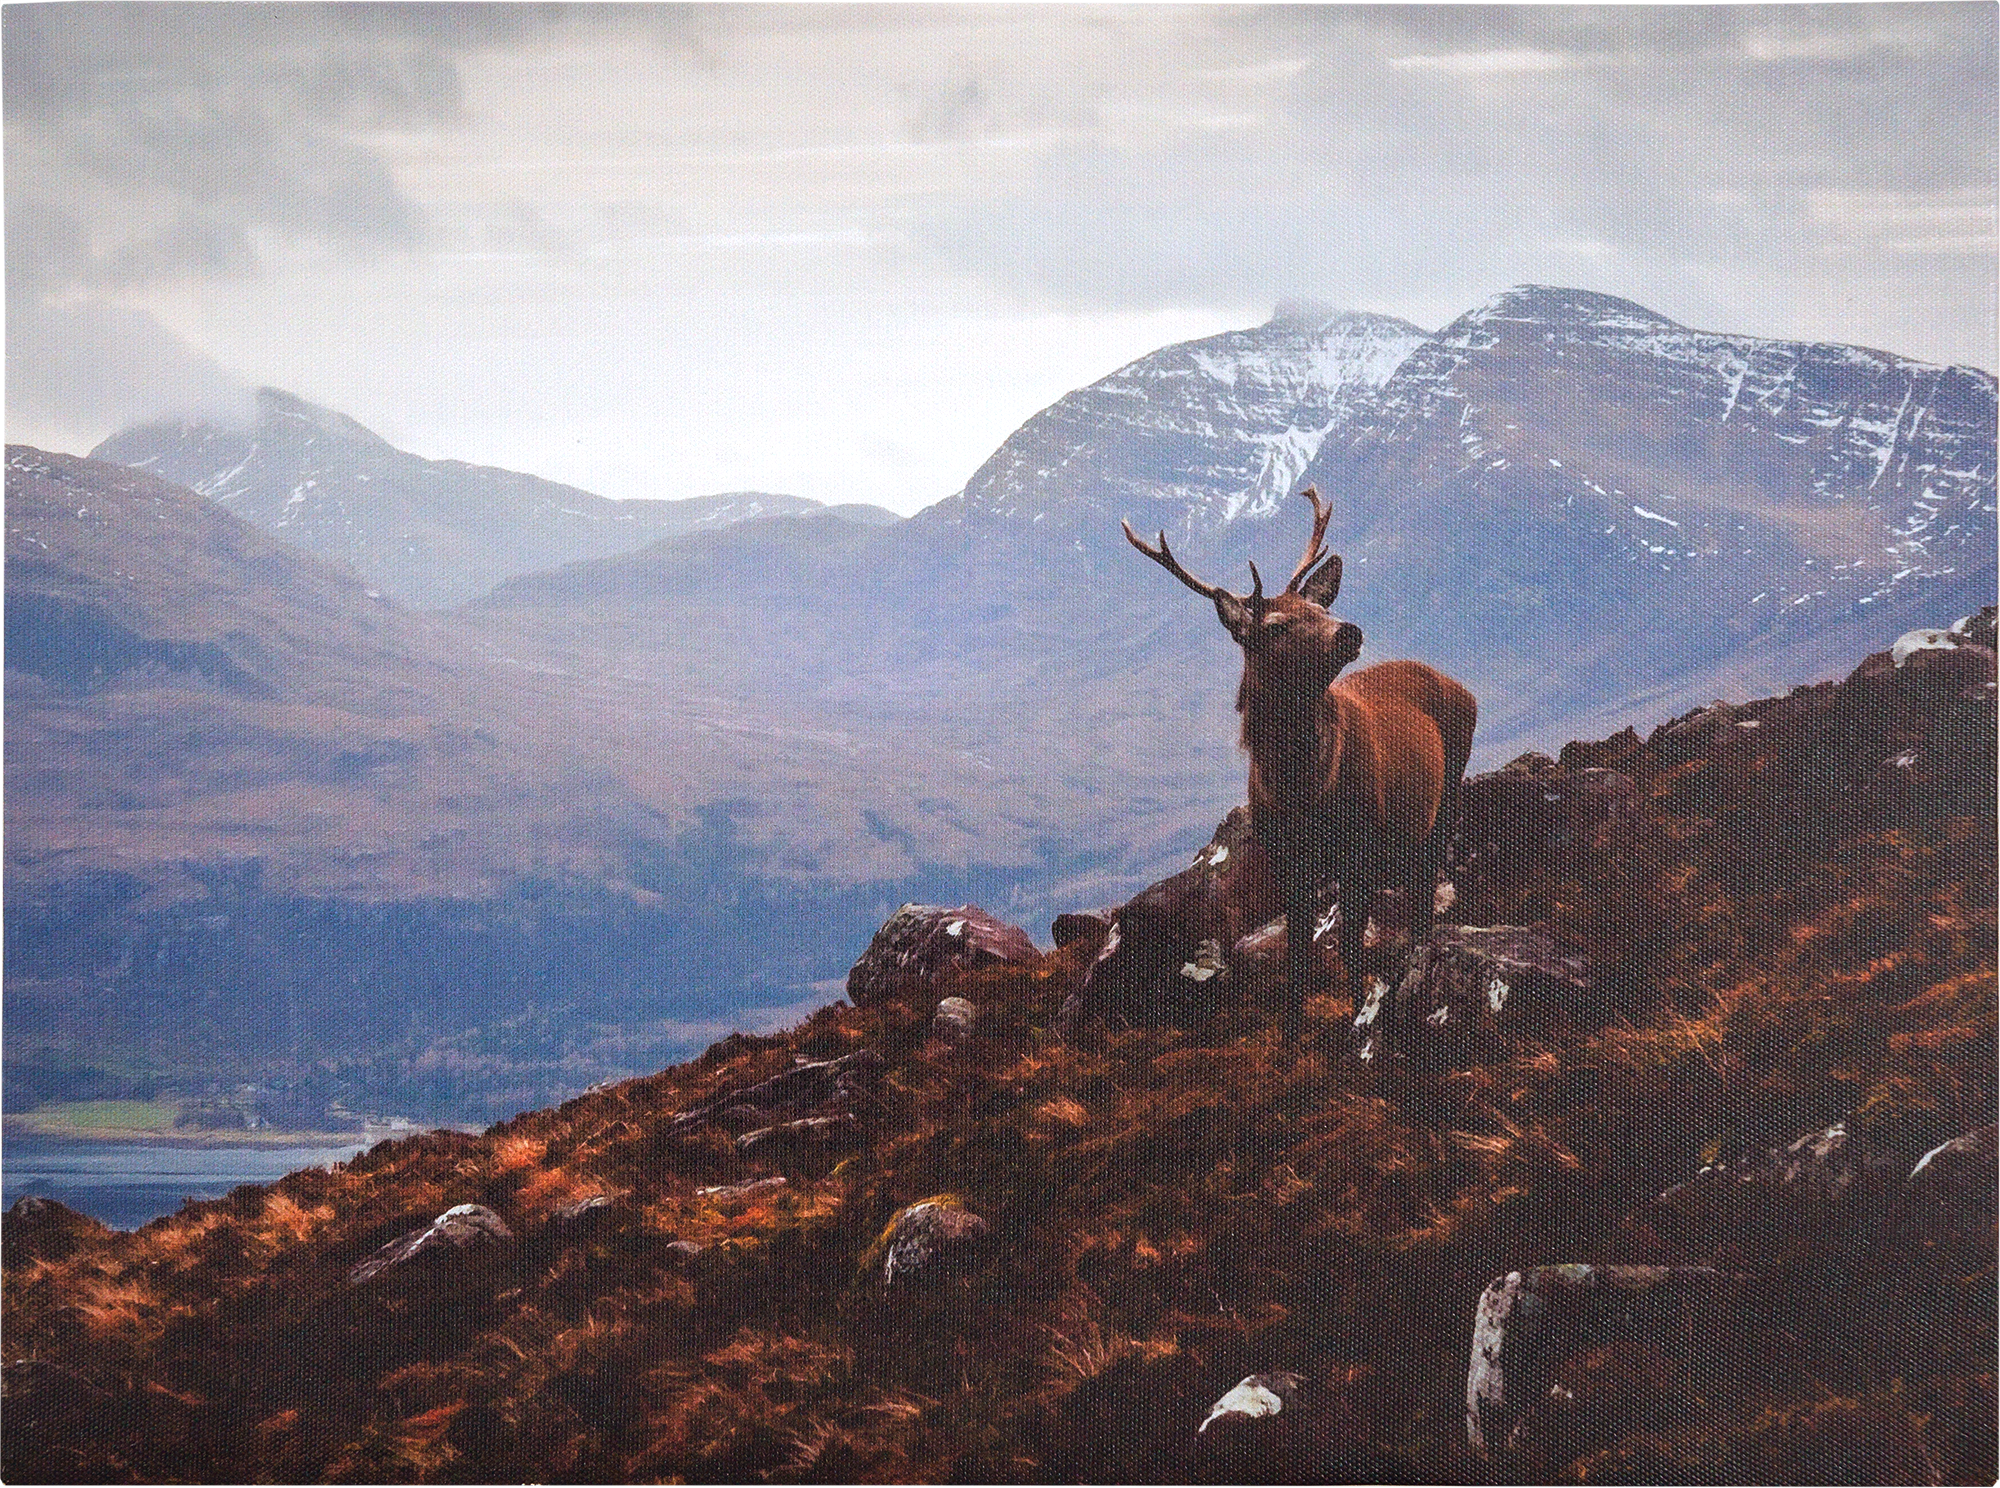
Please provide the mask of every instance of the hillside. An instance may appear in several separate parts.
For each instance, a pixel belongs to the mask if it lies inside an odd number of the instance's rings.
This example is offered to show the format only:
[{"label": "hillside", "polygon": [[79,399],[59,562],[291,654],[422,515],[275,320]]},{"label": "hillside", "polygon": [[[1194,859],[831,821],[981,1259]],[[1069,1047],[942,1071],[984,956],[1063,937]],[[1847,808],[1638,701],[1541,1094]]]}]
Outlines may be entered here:
[{"label": "hillside", "polygon": [[[1031,925],[1072,906],[1116,903],[1183,863],[1245,787],[1231,701],[1241,659],[1211,613],[1125,546],[1119,518],[1170,530],[1194,571],[1229,584],[1283,570],[1305,531],[1296,483],[1318,481],[1349,567],[1337,608],[1366,631],[1365,660],[1410,656],[1448,668],[1482,701],[1473,765],[1834,674],[1882,638],[1977,610],[1994,596],[1994,380],[1874,352],[1692,331],[1610,296],[1523,285],[1431,335],[1398,321],[1295,307],[1265,325],[1153,352],[1029,418],[952,499],[887,526],[820,512],[743,521],[651,541],[629,523],[603,539],[619,551],[508,577],[448,615],[414,616],[347,579],[339,618],[322,624],[314,577],[298,614],[255,573],[188,567],[189,585],[241,582],[263,597],[187,650],[120,661],[114,683],[77,693],[9,687],[9,824],[10,1003],[40,1050],[103,1034],[106,985],[122,1023],[177,1033],[226,1015],[305,1055],[332,1020],[345,1047],[470,1073],[393,1082],[479,1095],[481,1117],[657,1063],[719,1023],[826,995],[856,935],[906,897],[972,897]],[[570,532],[581,552],[646,504],[588,503],[487,471],[468,486],[331,413],[271,394],[255,451],[217,430],[160,429],[118,451],[180,471],[286,537],[451,531]],[[137,593],[152,647],[190,644],[177,617],[213,602],[84,523],[49,518],[68,586],[41,595],[44,552],[10,536],[10,628],[86,594]],[[497,1073],[528,1049],[550,1073],[530,1091]],[[205,674],[224,663],[278,691],[259,697]],[[188,999],[220,981],[223,1012],[189,1020]]]},{"label": "hillside", "polygon": [[[141,469],[211,497],[234,514],[290,543],[352,568],[382,592],[411,606],[444,607],[472,598],[509,576],[638,548],[660,538],[719,528],[754,518],[826,510],[816,500],[757,492],[736,492],[677,501],[615,501],[527,474],[451,460],[430,460],[396,448],[348,416],[267,387],[258,391],[256,423],[244,429],[206,421],[165,420],[122,430],[91,452],[93,458]],[[852,503],[833,510],[843,518],[879,526],[897,519],[882,508]]]},{"label": "hillside", "polygon": [[[914,961],[886,945],[867,964],[900,970],[779,1038],[731,1038],[692,1062],[470,1135],[420,1136],[115,1235],[42,1202],[6,1216],[4,1468],[10,1481],[693,1479],[996,1481],[1991,1481],[1996,1474],[1994,665],[1990,612],[1959,637],[1915,637],[1826,683],[1523,760],[1469,782],[1446,927],[1536,926],[1575,968],[1556,1003],[1475,989],[1471,1027],[1412,1016],[1364,1061],[1350,1002],[1313,998],[1303,1048],[1278,1047],[1245,937],[1213,1027],[1049,1031],[1093,948],[1087,933],[1047,958],[952,910]],[[953,934],[1014,960],[954,972]]]},{"label": "hillside", "polygon": [[[523,661],[475,627],[379,599],[354,574],[281,542],[186,489],[120,466],[12,447],[7,464],[7,1037],[10,1109],[135,1067],[160,1079],[298,1082],[377,1111],[488,1118],[671,1058],[838,970],[836,947],[939,872],[902,843],[974,857],[892,784],[908,777],[971,793],[978,768],[919,739],[861,741],[733,702]],[[1003,819],[987,826],[979,862],[1032,862],[1034,848]]]}]

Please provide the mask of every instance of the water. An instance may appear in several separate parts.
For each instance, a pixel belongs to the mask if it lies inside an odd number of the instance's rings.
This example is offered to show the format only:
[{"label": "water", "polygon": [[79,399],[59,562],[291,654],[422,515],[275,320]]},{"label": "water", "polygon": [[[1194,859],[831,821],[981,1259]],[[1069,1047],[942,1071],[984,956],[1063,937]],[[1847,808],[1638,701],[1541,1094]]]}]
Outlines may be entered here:
[{"label": "water", "polygon": [[245,1147],[181,1148],[143,1144],[64,1143],[11,1139],[0,1154],[0,1207],[8,1207],[27,1194],[53,1198],[116,1229],[132,1229],[178,1209],[186,1198],[219,1198],[243,1183],[266,1184],[301,1168],[328,1166],[365,1150],[363,1142],[343,1147]]}]

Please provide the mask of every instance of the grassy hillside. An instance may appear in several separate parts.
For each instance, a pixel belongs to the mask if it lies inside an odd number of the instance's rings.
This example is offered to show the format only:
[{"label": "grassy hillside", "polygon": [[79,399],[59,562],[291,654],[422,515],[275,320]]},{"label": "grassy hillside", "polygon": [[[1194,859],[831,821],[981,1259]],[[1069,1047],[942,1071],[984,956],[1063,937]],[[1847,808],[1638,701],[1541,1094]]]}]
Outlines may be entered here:
[{"label": "grassy hillside", "polygon": [[[1256,996],[1232,997],[1214,1030],[1141,1029],[1060,1043],[1048,1030],[1084,959],[1080,943],[1035,965],[959,974],[915,998],[824,1010],[782,1038],[730,1038],[693,1062],[471,1135],[420,1136],[115,1235],[43,1209],[7,1220],[5,1469],[10,1480],[1266,1480],[1991,1481],[1995,1474],[1995,1263],[1991,1185],[1962,1213],[1912,1209],[1902,1177],[1936,1145],[1995,1118],[1993,658],[1969,648],[1871,658],[1851,679],[1568,751],[1533,778],[1611,767],[1632,781],[1634,805],[1611,837],[1565,838],[1504,810],[1458,848],[1456,922],[1537,924],[1593,966],[1600,993],[1538,1023],[1501,1026],[1459,1059],[1356,1060],[1345,998],[1311,999],[1305,1045],[1283,1048]],[[1462,1420],[1474,1307],[1490,1278],[1549,1263],[1707,1265],[1720,1275],[1720,1311],[1606,1326],[1563,1354],[1529,1434],[1510,1455],[1475,1456]],[[1706,1208],[1659,1198],[1704,1167],[1787,1144],[1839,1120],[1881,1176],[1828,1198],[1746,1182]],[[1250,1371],[1295,1371],[1300,1395],[1276,1420],[1198,1433],[1211,1404]],[[355,1269],[457,1204],[486,1205],[500,1225],[399,1267]],[[912,1276],[897,1217],[922,1200],[981,1220]],[[833,1058],[817,1101],[758,1137],[758,1084]],[[968,1042],[931,1037],[932,1007],[949,994],[977,1008]],[[1515,800],[1501,779],[1468,799]]]}]

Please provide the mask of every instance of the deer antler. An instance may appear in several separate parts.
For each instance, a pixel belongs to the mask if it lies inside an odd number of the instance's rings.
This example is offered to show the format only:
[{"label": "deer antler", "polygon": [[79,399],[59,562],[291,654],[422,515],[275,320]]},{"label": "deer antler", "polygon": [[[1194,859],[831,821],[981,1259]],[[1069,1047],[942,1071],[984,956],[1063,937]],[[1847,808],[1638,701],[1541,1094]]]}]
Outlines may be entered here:
[{"label": "deer antler", "polygon": [[1228,598],[1242,602],[1243,597],[1236,595],[1220,586],[1199,580],[1186,570],[1171,552],[1163,531],[1158,534],[1157,547],[1147,545],[1133,530],[1128,521],[1121,520],[1121,524],[1128,540],[1133,546],[1171,573],[1189,588],[1213,600]]},{"label": "deer antler", "polygon": [[1299,592],[1313,568],[1327,556],[1323,539],[1332,514],[1332,508],[1320,500],[1314,487],[1307,487],[1301,494],[1309,499],[1314,509],[1314,524],[1302,558],[1286,587],[1287,594]]}]

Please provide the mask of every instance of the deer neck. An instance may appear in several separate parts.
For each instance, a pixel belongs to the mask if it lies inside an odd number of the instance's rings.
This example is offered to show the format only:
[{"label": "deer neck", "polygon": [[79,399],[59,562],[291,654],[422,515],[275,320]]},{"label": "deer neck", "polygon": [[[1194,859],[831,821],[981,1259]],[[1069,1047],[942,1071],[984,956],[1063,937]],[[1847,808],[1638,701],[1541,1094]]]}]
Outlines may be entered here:
[{"label": "deer neck", "polygon": [[1323,694],[1280,688],[1253,688],[1246,685],[1238,701],[1242,717],[1242,744],[1251,755],[1253,808],[1259,795],[1265,797],[1265,810],[1295,808],[1316,796],[1325,777],[1322,731],[1319,725],[1319,703]]}]

